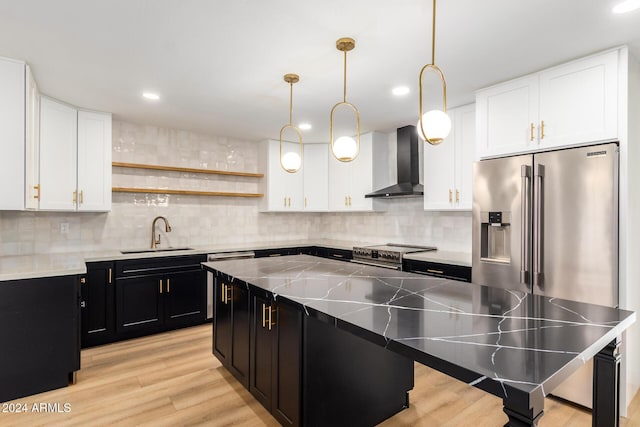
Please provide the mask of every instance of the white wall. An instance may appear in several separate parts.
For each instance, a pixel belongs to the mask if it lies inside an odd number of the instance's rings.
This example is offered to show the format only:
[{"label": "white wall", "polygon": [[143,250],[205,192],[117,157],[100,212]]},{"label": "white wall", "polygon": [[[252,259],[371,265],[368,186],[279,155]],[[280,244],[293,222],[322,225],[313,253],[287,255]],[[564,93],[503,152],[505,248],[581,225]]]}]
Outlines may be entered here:
[{"label": "white wall", "polygon": [[[163,242],[175,246],[325,238],[375,243],[388,241],[435,245],[445,249],[470,251],[471,217],[469,213],[455,214],[425,213],[422,208],[422,199],[387,200],[388,212],[376,213],[311,214],[307,213],[259,213],[257,199],[113,193],[112,211],[108,213],[0,212],[0,255],[11,255],[103,249],[141,248],[149,246],[151,220],[158,215],[167,216],[174,231],[162,235]],[[258,172],[258,145],[253,142],[135,124],[113,120],[113,161],[254,172]],[[140,187],[189,189],[257,193],[259,186],[258,179],[113,168],[113,185],[117,187]],[[60,233],[61,223],[69,223],[69,233]]]}]

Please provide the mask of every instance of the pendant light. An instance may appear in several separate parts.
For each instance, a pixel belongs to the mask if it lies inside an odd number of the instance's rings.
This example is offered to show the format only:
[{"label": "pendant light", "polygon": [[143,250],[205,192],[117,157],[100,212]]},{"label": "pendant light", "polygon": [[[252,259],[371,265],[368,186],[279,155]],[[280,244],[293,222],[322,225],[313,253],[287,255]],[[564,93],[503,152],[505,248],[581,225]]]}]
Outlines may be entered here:
[{"label": "pendant light", "polygon": [[[418,122],[417,127],[420,138],[433,145],[438,145],[449,135],[451,128],[451,121],[446,112],[446,82],[443,73],[438,66],[435,65],[435,39],[436,17],[436,0],[433,0],[432,27],[432,61],[421,69],[419,80],[419,88],[420,92],[419,97],[420,104],[419,109],[419,117],[421,118]],[[443,110],[431,110],[423,114],[423,75],[428,68],[434,70],[439,76],[442,83],[443,99]]]},{"label": "pendant light", "polygon": [[[280,164],[283,170],[289,173],[295,173],[301,169],[303,149],[302,136],[300,129],[292,124],[292,102],[293,84],[299,82],[299,76],[296,74],[284,74],[284,81],[290,85],[289,124],[282,127],[280,131]],[[299,148],[299,154],[294,151],[287,152],[283,156],[283,134],[287,128],[295,130],[298,136]]]},{"label": "pendant light", "polygon": [[[330,145],[333,156],[338,160],[344,162],[349,162],[354,160],[359,153],[360,143],[360,117],[359,112],[355,105],[346,101],[347,84],[346,86],[347,66],[347,52],[355,49],[355,40],[351,38],[341,38],[336,41],[336,48],[344,53],[344,66],[343,89],[343,101],[335,104],[331,110],[330,119]],[[338,107],[343,105],[349,107],[355,112],[357,127],[357,132],[356,139],[350,136],[343,135],[334,140],[333,123],[334,113]]]}]

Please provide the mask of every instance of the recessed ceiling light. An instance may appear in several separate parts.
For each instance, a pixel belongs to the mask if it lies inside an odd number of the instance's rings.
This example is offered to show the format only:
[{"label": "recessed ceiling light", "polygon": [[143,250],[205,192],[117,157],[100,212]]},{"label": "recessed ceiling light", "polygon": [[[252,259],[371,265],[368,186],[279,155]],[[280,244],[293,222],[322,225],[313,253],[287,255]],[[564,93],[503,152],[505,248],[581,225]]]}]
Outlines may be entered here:
[{"label": "recessed ceiling light", "polygon": [[154,93],[149,92],[145,92],[141,95],[145,98],[151,100],[159,100],[159,95]]},{"label": "recessed ceiling light", "polygon": [[393,95],[398,96],[402,96],[408,94],[410,91],[409,87],[403,86],[399,86],[392,89],[392,91]]},{"label": "recessed ceiling light", "polygon": [[312,127],[312,125],[308,123],[300,123],[299,128],[299,129],[304,130],[310,130]]},{"label": "recessed ceiling light", "polygon": [[640,8],[640,0],[626,0],[616,5],[612,10],[613,13],[620,14],[626,13],[637,9]]}]

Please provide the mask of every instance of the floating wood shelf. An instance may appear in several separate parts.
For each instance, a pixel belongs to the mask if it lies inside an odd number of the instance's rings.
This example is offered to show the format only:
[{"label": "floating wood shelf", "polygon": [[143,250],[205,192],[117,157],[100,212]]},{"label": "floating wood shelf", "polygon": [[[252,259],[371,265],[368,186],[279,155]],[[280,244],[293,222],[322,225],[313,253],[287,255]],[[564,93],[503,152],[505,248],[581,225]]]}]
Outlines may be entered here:
[{"label": "floating wood shelf", "polygon": [[152,188],[140,188],[118,187],[113,187],[112,192],[133,193],[143,193],[166,194],[184,195],[207,196],[232,197],[236,197],[259,198],[264,196],[260,193],[246,193],[224,192],[201,191],[189,190],[162,189]]},{"label": "floating wood shelf", "polygon": [[131,168],[140,169],[156,170],[176,172],[196,173],[209,174],[223,175],[258,178],[262,178],[265,174],[257,173],[240,172],[230,171],[214,170],[206,169],[190,168],[167,166],[152,165],[131,163],[116,162],[112,162],[113,167]]}]

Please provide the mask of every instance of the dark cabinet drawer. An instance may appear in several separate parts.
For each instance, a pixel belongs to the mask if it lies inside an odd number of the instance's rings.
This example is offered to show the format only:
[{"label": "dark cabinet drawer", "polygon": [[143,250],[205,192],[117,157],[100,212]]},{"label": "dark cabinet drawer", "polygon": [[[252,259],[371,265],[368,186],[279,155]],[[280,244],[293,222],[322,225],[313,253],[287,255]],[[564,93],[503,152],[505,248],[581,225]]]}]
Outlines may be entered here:
[{"label": "dark cabinet drawer", "polygon": [[403,270],[410,272],[432,276],[468,282],[471,282],[471,267],[470,267],[422,261],[407,259],[403,260]]},{"label": "dark cabinet drawer", "polygon": [[303,253],[305,249],[298,247],[293,247],[289,248],[283,248],[267,249],[263,249],[255,250],[255,258],[268,257],[282,256],[293,255],[297,255]]},{"label": "dark cabinet drawer", "polygon": [[116,261],[116,270],[115,274],[116,278],[127,277],[132,277],[146,275],[171,273],[192,270],[201,270],[200,262],[201,263],[206,261],[206,255],[187,255],[185,256],[178,256],[154,258],[132,259],[128,260]]}]

